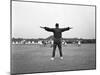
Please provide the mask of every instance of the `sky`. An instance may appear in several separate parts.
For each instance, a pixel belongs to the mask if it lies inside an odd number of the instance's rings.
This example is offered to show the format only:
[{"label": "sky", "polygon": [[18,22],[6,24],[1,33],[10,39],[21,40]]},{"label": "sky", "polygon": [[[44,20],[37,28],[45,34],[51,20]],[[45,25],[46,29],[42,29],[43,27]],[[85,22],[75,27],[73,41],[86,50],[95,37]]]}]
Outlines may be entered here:
[{"label": "sky", "polygon": [[19,2],[13,1],[12,4],[12,37],[19,38],[19,37],[22,38],[46,38],[53,34],[52,32],[48,32],[43,29],[40,28],[40,26],[44,26],[52,28],[54,28],[56,23],[59,23],[59,27],[62,28],[66,27],[70,27],[74,28],[70,30],[62,33],[62,37],[67,38],[84,38],[91,39],[95,38],[95,7],[91,6],[87,6],[71,5],[56,4],[40,3],[23,2]]}]

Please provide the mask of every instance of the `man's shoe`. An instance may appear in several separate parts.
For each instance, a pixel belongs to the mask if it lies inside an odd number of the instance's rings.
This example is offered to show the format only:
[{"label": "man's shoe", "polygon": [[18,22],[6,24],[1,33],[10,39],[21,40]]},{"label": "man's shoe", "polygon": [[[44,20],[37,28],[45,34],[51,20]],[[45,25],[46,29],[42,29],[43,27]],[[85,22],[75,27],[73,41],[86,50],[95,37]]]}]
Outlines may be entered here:
[{"label": "man's shoe", "polygon": [[52,57],[51,60],[54,60],[54,57]]},{"label": "man's shoe", "polygon": [[63,57],[60,57],[60,59],[63,59]]}]

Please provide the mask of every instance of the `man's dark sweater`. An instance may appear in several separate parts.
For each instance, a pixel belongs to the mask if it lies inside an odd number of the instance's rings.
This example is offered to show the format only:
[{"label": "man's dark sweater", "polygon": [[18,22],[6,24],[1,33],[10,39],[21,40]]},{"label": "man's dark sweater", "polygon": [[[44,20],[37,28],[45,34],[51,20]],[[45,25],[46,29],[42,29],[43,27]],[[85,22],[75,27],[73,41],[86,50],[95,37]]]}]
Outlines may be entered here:
[{"label": "man's dark sweater", "polygon": [[61,41],[62,36],[62,32],[66,31],[70,29],[69,27],[65,28],[52,28],[44,27],[45,30],[51,32],[53,32],[54,36],[54,40],[53,38],[55,44],[56,43],[60,43]]}]

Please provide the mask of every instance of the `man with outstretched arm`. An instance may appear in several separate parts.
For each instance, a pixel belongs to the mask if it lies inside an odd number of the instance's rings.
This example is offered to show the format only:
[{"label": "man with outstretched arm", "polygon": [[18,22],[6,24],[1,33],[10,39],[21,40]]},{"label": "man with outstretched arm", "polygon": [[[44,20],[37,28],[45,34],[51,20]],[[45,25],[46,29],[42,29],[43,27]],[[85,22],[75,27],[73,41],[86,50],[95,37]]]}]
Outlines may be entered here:
[{"label": "man with outstretched arm", "polygon": [[53,51],[51,60],[54,60],[56,48],[58,46],[60,54],[60,58],[63,59],[62,48],[61,42],[62,36],[62,32],[67,31],[73,28],[69,27],[63,28],[59,28],[59,24],[57,22],[55,25],[55,28],[44,27],[40,27],[42,28],[46,30],[46,31],[53,32],[54,36],[53,41]]}]

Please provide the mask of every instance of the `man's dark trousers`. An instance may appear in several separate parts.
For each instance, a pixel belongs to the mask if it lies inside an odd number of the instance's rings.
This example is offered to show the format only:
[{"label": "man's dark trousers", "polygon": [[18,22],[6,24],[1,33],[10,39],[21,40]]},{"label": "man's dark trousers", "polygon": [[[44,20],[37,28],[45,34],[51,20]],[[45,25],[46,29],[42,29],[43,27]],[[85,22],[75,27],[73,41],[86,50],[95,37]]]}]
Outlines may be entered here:
[{"label": "man's dark trousers", "polygon": [[53,46],[53,50],[52,57],[56,57],[55,56],[56,47],[58,46],[60,55],[61,58],[62,56],[62,49],[61,40],[59,39],[55,39],[54,42]]}]

